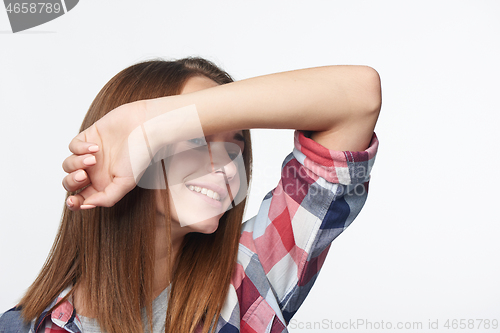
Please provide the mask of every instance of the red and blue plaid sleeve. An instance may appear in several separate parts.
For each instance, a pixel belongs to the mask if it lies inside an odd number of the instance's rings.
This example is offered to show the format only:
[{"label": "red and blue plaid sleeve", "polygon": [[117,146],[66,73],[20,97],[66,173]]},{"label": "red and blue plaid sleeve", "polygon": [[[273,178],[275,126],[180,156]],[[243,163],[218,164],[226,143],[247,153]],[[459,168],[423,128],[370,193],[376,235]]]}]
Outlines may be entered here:
[{"label": "red and blue plaid sleeve", "polygon": [[[245,276],[236,286],[240,302],[240,309],[244,312],[261,300],[265,300],[283,323],[288,323],[308,294],[324,261],[331,243],[354,219],[360,211],[367,197],[369,174],[374,162],[378,144],[377,136],[374,134],[369,147],[364,151],[357,152],[329,150],[307,137],[301,131],[295,131],[295,149],[285,160],[282,167],[281,179],[277,187],[265,196],[258,215],[244,224],[240,245],[240,252],[247,253],[249,260],[241,260],[240,264]],[[243,295],[237,288],[253,291]],[[278,329],[270,331],[282,331]]]}]

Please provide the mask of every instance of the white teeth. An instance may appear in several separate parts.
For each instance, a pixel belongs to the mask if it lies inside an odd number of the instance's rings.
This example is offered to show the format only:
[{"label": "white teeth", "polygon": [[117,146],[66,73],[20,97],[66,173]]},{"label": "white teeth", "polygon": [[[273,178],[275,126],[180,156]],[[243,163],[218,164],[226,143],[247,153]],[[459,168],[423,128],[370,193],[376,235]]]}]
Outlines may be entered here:
[{"label": "white teeth", "polygon": [[204,188],[197,186],[189,185],[188,188],[189,190],[193,191],[206,195],[206,196],[215,200],[220,201],[220,195],[212,190],[206,189],[208,188]]}]

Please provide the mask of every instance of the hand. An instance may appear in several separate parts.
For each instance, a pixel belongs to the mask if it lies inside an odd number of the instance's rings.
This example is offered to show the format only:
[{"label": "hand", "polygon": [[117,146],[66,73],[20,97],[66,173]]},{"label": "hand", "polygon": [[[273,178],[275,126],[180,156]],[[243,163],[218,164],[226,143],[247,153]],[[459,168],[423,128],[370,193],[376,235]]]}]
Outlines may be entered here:
[{"label": "hand", "polygon": [[82,132],[71,141],[69,148],[73,154],[64,160],[63,165],[64,172],[70,173],[63,179],[63,185],[67,190],[72,192],[84,189],[77,194],[68,197],[67,204],[70,210],[75,210],[93,208],[97,206],[111,207],[115,204],[136,186],[129,155],[128,140],[129,134],[144,122],[145,112],[145,105],[144,101],[140,101],[123,105],[111,111],[91,126]]}]

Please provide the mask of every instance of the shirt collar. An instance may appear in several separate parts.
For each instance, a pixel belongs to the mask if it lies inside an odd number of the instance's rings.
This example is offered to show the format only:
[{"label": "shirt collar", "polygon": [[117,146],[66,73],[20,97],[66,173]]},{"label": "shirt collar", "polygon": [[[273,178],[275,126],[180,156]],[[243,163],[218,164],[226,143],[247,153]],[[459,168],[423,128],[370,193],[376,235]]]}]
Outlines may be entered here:
[{"label": "shirt collar", "polygon": [[69,286],[63,290],[54,302],[43,312],[41,316],[42,320],[35,324],[33,321],[32,327],[32,331],[35,332],[35,326],[38,330],[40,325],[50,316],[51,322],[61,328],[73,333],[82,333],[82,326],[75,309],[72,303],[72,298],[71,296],[63,302],[53,309],[51,313],[48,312],[52,307],[63,299],[71,290],[73,286]]}]

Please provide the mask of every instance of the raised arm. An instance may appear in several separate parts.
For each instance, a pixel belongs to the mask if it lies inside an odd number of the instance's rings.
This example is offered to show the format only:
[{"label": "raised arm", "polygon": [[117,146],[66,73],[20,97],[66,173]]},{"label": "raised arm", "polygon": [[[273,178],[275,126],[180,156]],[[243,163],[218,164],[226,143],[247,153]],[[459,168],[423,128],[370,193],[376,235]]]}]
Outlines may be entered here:
[{"label": "raised arm", "polygon": [[364,150],[370,142],[381,104],[381,91],[379,75],[373,68],[365,66],[326,66],[267,75],[244,80],[192,93],[147,101],[148,119],[170,110],[191,104],[196,105],[204,133],[208,135],[219,132],[253,128],[295,129],[314,131],[312,139],[328,148],[338,150]]},{"label": "raised arm", "polygon": [[[74,191],[91,184],[78,195],[69,197],[70,208],[74,210],[85,204],[82,208],[90,208],[94,205],[112,206],[136,185],[127,162],[131,159],[128,155],[127,139],[132,130],[146,123],[153,124],[148,133],[148,142],[154,150],[176,140],[164,134],[170,132],[165,122],[154,121],[170,112],[194,104],[205,135],[242,129],[263,128],[297,129],[312,131],[312,139],[329,149],[340,150],[363,150],[368,147],[379,112],[381,104],[380,78],[374,69],[364,66],[329,66],[280,73],[257,77],[182,95],[172,96],[128,104],[114,110],[76,137],[70,144],[70,149],[74,154],[66,159],[63,165],[64,170],[70,174],[64,178],[63,184],[67,190]],[[89,152],[89,147],[95,145],[99,147],[99,152]],[[93,154],[96,158],[96,163],[88,160]]]}]

